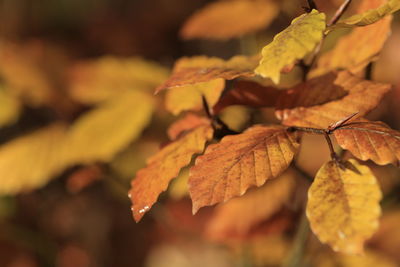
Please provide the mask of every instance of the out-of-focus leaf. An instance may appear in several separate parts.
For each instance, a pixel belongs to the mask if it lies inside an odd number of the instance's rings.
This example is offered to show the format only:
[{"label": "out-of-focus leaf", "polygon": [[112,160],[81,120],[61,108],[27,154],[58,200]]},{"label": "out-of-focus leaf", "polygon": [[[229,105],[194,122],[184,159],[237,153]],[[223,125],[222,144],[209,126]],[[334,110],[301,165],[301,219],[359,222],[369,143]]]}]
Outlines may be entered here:
[{"label": "out-of-focus leaf", "polygon": [[65,130],[66,126],[57,124],[48,127],[28,135],[17,138],[0,147],[0,194],[13,194],[38,188],[46,183],[55,175],[59,174],[65,167],[69,165],[69,161],[65,156],[67,151],[63,143],[66,134]]},{"label": "out-of-focus leaf", "polygon": [[252,110],[247,107],[241,106],[230,106],[223,110],[219,115],[219,117],[229,129],[230,129],[237,132],[241,132],[247,128],[249,127],[249,123],[251,119],[251,114]]},{"label": "out-of-focus leaf", "polygon": [[19,101],[13,96],[8,92],[5,90],[0,86],[0,127],[6,126],[16,121],[20,113],[21,109],[21,105]]},{"label": "out-of-focus leaf", "polygon": [[184,197],[189,195],[188,189],[189,169],[190,168],[183,168],[180,172],[178,176],[173,180],[169,188],[169,194],[172,199],[177,200],[181,199]]},{"label": "out-of-focus leaf", "polygon": [[393,130],[385,124],[381,122],[376,122],[364,120],[357,120],[344,124],[333,132],[339,145],[343,148],[350,151],[354,156],[362,160],[371,160],[380,165],[383,165],[391,163],[400,166],[400,132]]},{"label": "out-of-focus leaf", "polygon": [[102,171],[98,165],[92,165],[90,166],[82,167],[70,175],[68,178],[66,185],[67,188],[70,193],[77,193],[81,191],[92,184],[100,179],[102,174]]},{"label": "out-of-focus leaf", "polygon": [[69,146],[71,161],[79,163],[92,163],[98,161],[109,161],[122,149],[137,138],[150,121],[154,105],[153,100],[148,94],[138,91],[127,91],[104,103],[97,108],[81,116],[69,129],[67,142]]},{"label": "out-of-focus leaf", "polygon": [[279,98],[277,103],[276,114],[283,124],[291,126],[308,127],[325,128],[336,122],[357,112],[359,116],[366,114],[377,106],[385,94],[390,90],[391,86],[388,84],[379,83],[361,79],[346,71],[335,73],[333,72],[310,80],[282,93]]},{"label": "out-of-focus leaf", "polygon": [[166,106],[166,109],[175,115],[178,115],[180,112],[189,110],[196,111],[203,109],[203,101],[202,97],[204,97],[210,107],[212,107],[216,104],[219,99],[222,92],[224,90],[225,82],[223,79],[216,79],[208,82],[205,82],[194,84],[171,88],[167,90],[165,102]]},{"label": "out-of-focus leaf", "polygon": [[366,26],[374,23],[380,20],[386,16],[391,14],[399,10],[400,10],[400,0],[369,0],[367,1],[363,1],[359,8],[360,11],[367,10],[363,13],[354,15],[348,18],[341,20],[333,26],[337,27],[345,27],[362,26]]},{"label": "out-of-focus leaf", "polygon": [[219,1],[208,5],[190,17],[181,30],[180,35],[185,39],[211,39],[224,40],[236,37],[262,29],[269,25],[278,14],[278,8],[277,4],[269,0],[233,0],[229,1]]},{"label": "out-of-focus leaf", "polygon": [[284,204],[288,201],[294,188],[294,181],[293,176],[296,174],[292,171],[288,171],[276,179],[267,182],[261,187],[250,190],[240,198],[235,198],[217,207],[214,214],[209,223],[207,229],[208,236],[215,240],[224,240],[232,236],[241,236],[245,234],[254,226],[262,221],[270,218],[275,213],[281,209]]},{"label": "out-of-focus leaf", "polygon": [[164,68],[157,64],[137,57],[129,58],[104,57],[99,59],[79,62],[72,66],[70,70],[70,82],[69,93],[73,99],[85,104],[94,104],[108,99],[122,93],[127,90],[151,90],[165,81],[168,76],[168,71]]},{"label": "out-of-focus leaf", "polygon": [[226,80],[231,80],[240,77],[250,77],[254,76],[253,69],[257,66],[259,58],[258,56],[249,57],[243,56],[236,56],[226,61],[222,59],[214,57],[197,56],[195,57],[185,57],[178,60],[175,65],[172,74],[166,82],[161,85],[156,89],[156,93],[168,88],[173,87],[210,81],[218,78],[222,78]]},{"label": "out-of-focus leaf", "polygon": [[190,169],[189,190],[193,204],[193,213],[197,212],[199,208],[226,201],[236,196],[242,195],[252,186],[261,186],[269,179],[277,177],[288,167],[299,147],[296,133],[289,133],[284,127],[278,126],[262,126],[258,125],[251,128],[241,134],[224,137],[220,143],[208,146],[204,154],[196,159],[195,165]]},{"label": "out-of-focus leaf", "polygon": [[143,216],[152,206],[157,200],[160,193],[166,190],[170,181],[177,176],[181,168],[189,164],[193,155],[203,152],[205,143],[212,138],[213,131],[210,125],[205,125],[197,128],[188,133],[177,140],[164,147],[155,155],[149,159],[146,167],[138,171],[132,183],[132,187],[130,191],[130,197],[132,201],[132,209],[133,215],[136,221],[139,221]]},{"label": "out-of-focus leaf", "polygon": [[308,53],[312,51],[321,40],[326,26],[325,18],[325,14],[312,9],[311,13],[304,14],[294,19],[289,27],[275,36],[273,41],[262,49],[262,58],[259,65],[254,72],[264,77],[269,78],[276,84],[278,84],[280,80],[280,74],[282,70],[286,66],[293,64],[296,60],[304,58]]},{"label": "out-of-focus leaf", "polygon": [[342,169],[336,161],[331,161],[322,166],[309,190],[307,207],[306,212],[310,222],[311,229],[321,242],[329,245],[336,251],[351,254],[363,253],[364,242],[378,229],[378,221],[381,211],[379,204],[382,196],[379,186],[375,177],[368,167],[361,165],[356,161],[352,159],[342,164],[347,168]]},{"label": "out-of-focus leaf", "polygon": [[198,116],[194,114],[190,113],[188,113],[181,119],[173,123],[169,128],[167,132],[170,139],[173,140],[177,139],[179,136],[186,132],[198,127],[198,126],[205,125],[209,124],[210,122],[208,118]]}]

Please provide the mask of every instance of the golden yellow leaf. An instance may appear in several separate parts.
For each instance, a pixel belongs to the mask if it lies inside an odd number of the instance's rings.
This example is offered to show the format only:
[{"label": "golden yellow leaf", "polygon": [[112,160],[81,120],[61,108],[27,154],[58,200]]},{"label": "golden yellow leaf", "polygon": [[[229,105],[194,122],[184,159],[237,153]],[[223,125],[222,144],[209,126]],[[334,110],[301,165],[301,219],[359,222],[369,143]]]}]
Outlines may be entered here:
[{"label": "golden yellow leaf", "polygon": [[248,233],[251,228],[264,220],[268,219],[282,208],[284,204],[288,202],[295,185],[293,177],[296,172],[289,170],[277,178],[267,182],[261,187],[250,190],[244,195],[241,197],[232,199],[225,203],[217,207],[206,229],[208,236],[214,240],[225,240],[231,236],[242,236]]},{"label": "golden yellow leaf", "polygon": [[165,82],[156,89],[156,93],[168,88],[210,81],[219,78],[230,80],[240,77],[250,77],[254,76],[254,69],[258,63],[259,57],[257,56],[248,57],[244,56],[236,56],[226,61],[222,59],[214,57],[198,56],[194,57],[185,57],[178,60],[174,66],[172,74],[166,82]]},{"label": "golden yellow leaf", "polygon": [[129,194],[132,201],[132,209],[133,215],[136,221],[139,221],[142,217],[152,206],[157,200],[160,193],[166,190],[170,181],[177,176],[181,168],[189,164],[193,155],[203,152],[206,141],[212,139],[213,131],[210,125],[205,125],[197,128],[188,133],[177,140],[164,147],[155,155],[149,159],[146,167],[138,171],[135,178],[132,182],[132,186]]},{"label": "golden yellow leaf", "polygon": [[212,3],[197,12],[186,21],[180,33],[183,39],[211,39],[224,40],[236,37],[262,29],[269,25],[278,14],[278,8],[277,4],[269,0],[233,0],[229,1],[220,1]]},{"label": "golden yellow leaf", "polygon": [[79,102],[87,104],[94,104],[108,99],[128,90],[151,90],[165,81],[168,76],[168,71],[161,66],[153,62],[136,57],[129,58],[104,57],[99,59],[79,62],[72,66],[69,75],[70,79],[69,92],[72,98]]},{"label": "golden yellow leaf", "polygon": [[345,27],[362,26],[366,26],[374,23],[380,20],[386,16],[391,14],[399,10],[400,10],[400,0],[369,0],[367,1],[363,1],[360,6],[360,10],[367,10],[361,14],[357,14],[345,19],[341,20],[333,26],[337,27]]},{"label": "golden yellow leaf", "polygon": [[359,116],[366,114],[377,106],[385,94],[390,90],[391,86],[388,84],[379,83],[361,79],[346,71],[337,72],[333,72],[323,75],[300,84],[289,90],[283,91],[278,100],[276,106],[276,116],[281,119],[283,124],[291,126],[308,127],[325,128],[336,122],[357,112]]},{"label": "golden yellow leaf", "polygon": [[293,64],[296,60],[304,58],[309,53],[310,53],[321,40],[326,26],[325,18],[325,14],[312,9],[311,13],[304,14],[294,19],[289,27],[275,36],[273,41],[262,49],[262,58],[255,72],[263,77],[270,78],[275,84],[279,84],[281,71],[285,66]]},{"label": "golden yellow leaf", "polygon": [[345,124],[334,131],[334,135],[339,145],[343,148],[350,151],[354,156],[362,160],[371,160],[380,165],[383,165],[391,163],[400,166],[400,132],[393,130],[385,124],[381,122],[376,122],[364,120],[357,120]]},{"label": "golden yellow leaf", "polygon": [[167,90],[166,97],[165,101],[166,109],[172,113],[172,114],[177,115],[183,111],[189,111],[187,110],[197,111],[203,109],[203,102],[202,97],[204,97],[210,107],[213,107],[218,101],[225,86],[225,81],[222,79],[216,79],[211,81],[171,88]]},{"label": "golden yellow leaf", "polygon": [[137,91],[127,91],[113,98],[108,101],[103,103],[97,108],[81,116],[71,127],[68,132],[68,140],[66,140],[69,146],[71,160],[78,163],[92,163],[98,161],[108,161],[112,159],[116,153],[125,147],[139,136],[144,128],[150,121],[154,105],[152,97],[143,92]]},{"label": "golden yellow leaf", "polygon": [[1,146],[0,147],[0,194],[13,194],[34,189],[43,185],[49,181],[54,176],[60,173],[69,163],[65,155],[67,148],[62,144],[65,137],[65,125],[56,124],[22,137],[17,138]]},{"label": "golden yellow leaf", "polygon": [[326,243],[336,251],[351,254],[358,254],[363,252],[364,243],[378,229],[378,221],[381,211],[379,203],[381,199],[381,192],[379,186],[375,177],[367,166],[360,165],[357,161],[351,159],[344,163],[347,169],[342,169],[336,161],[331,161],[322,166],[308,192],[308,201],[306,211],[310,224],[312,230],[322,243]]},{"label": "golden yellow leaf", "polygon": [[17,119],[20,113],[21,109],[21,105],[19,101],[12,95],[6,90],[0,86],[0,127],[6,126],[15,122]]},{"label": "golden yellow leaf", "polygon": [[236,196],[243,195],[249,187],[263,185],[267,180],[279,176],[290,164],[299,146],[297,142],[297,134],[288,132],[285,127],[279,126],[264,126],[258,125],[249,129],[241,134],[224,137],[220,143],[208,146],[204,154],[196,159],[195,165],[190,169],[189,190],[193,204],[193,212],[196,213],[199,208],[226,201]]}]

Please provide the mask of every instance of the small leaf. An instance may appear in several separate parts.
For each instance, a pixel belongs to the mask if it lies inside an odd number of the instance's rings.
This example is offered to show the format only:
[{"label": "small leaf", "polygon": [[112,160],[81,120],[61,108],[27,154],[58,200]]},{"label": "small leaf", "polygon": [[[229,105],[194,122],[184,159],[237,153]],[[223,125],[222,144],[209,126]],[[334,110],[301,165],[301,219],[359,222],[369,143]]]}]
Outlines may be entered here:
[{"label": "small leaf", "polygon": [[254,72],[266,78],[271,78],[274,83],[278,85],[280,78],[280,74],[284,67],[292,64],[297,60],[303,58],[314,49],[317,44],[321,41],[326,25],[324,13],[320,13],[314,9],[312,12],[302,15],[293,20],[290,26],[275,36],[273,41],[262,49],[262,58],[259,65]]},{"label": "small leaf", "polygon": [[180,33],[183,39],[211,39],[224,40],[241,36],[264,28],[271,23],[274,18],[278,15],[278,6],[273,1],[267,0],[232,0],[230,1],[219,1],[208,5],[198,11],[186,21]]},{"label": "small leaf", "polygon": [[213,131],[210,125],[206,125],[196,128],[179,139],[162,148],[158,153],[149,159],[146,167],[138,171],[135,178],[132,182],[132,187],[130,191],[130,197],[132,201],[132,210],[134,218],[138,222],[157,200],[159,194],[167,189],[169,182],[179,174],[180,169],[189,164],[193,155],[203,152],[206,141],[212,139]]},{"label": "small leaf", "polygon": [[389,1],[381,0],[370,0],[368,1],[363,1],[359,8],[359,10],[364,13],[354,15],[348,18],[341,20],[333,26],[338,27],[345,27],[362,26],[366,26],[374,23],[380,20],[386,16],[391,14],[399,10],[400,10],[400,0],[387,0]]},{"label": "small leaf", "polygon": [[293,177],[295,174],[293,170],[286,172],[276,179],[267,182],[261,187],[250,190],[244,195],[241,197],[232,199],[229,201],[217,207],[214,214],[207,227],[207,235],[215,240],[224,240],[232,236],[242,236],[248,233],[251,228],[264,220],[268,219],[282,208],[284,204],[288,202],[295,185]]},{"label": "small leaf", "polygon": [[362,253],[365,240],[371,237],[378,227],[378,219],[381,213],[379,203],[381,199],[381,192],[376,179],[368,167],[361,165],[356,161],[352,159],[345,163],[355,167],[358,171],[358,173],[346,168],[343,170],[336,161],[331,161],[322,166],[308,192],[308,201],[306,211],[310,224],[312,230],[322,243],[325,243],[332,247],[335,251],[350,254],[357,254]]},{"label": "small leaf", "polygon": [[390,90],[391,86],[388,84],[379,83],[361,79],[346,71],[336,73],[332,72],[300,84],[289,90],[284,91],[278,99],[276,111],[276,116],[281,119],[283,124],[290,126],[326,128],[332,124],[346,117],[358,112],[360,117],[372,110],[378,105],[385,94]]},{"label": "small leaf", "polygon": [[183,111],[189,111],[187,110],[197,111],[203,109],[203,101],[202,97],[204,97],[210,107],[213,107],[220,97],[223,90],[225,86],[225,81],[222,79],[216,79],[208,82],[199,83],[177,87],[171,88],[167,91],[165,101],[166,109],[172,113],[172,114],[177,115]]},{"label": "small leaf", "polygon": [[335,138],[340,146],[345,149],[350,151],[354,156],[362,160],[371,160],[380,165],[383,165],[391,163],[400,166],[400,132],[394,130],[390,128],[385,124],[381,122],[375,122],[364,120],[358,120],[348,123],[347,123],[334,131]]},{"label": "small leaf", "polygon": [[290,164],[299,147],[297,140],[297,134],[287,132],[286,128],[279,126],[262,126],[258,125],[251,128],[239,135],[227,136],[222,139],[220,143],[208,146],[204,154],[196,159],[195,165],[190,169],[189,190],[193,204],[193,212],[196,213],[199,208],[226,201],[236,196],[242,195],[252,186],[261,186],[269,179],[279,176]]},{"label": "small leaf", "polygon": [[170,139],[173,140],[177,139],[180,136],[186,132],[194,129],[202,125],[208,125],[210,122],[208,118],[198,116],[194,114],[190,113],[188,113],[181,119],[175,122],[169,127],[167,132]]},{"label": "small leaf", "polygon": [[230,80],[240,77],[250,77],[254,76],[253,70],[257,65],[259,58],[258,56],[249,57],[243,56],[236,56],[226,61],[222,59],[214,57],[197,56],[192,58],[185,57],[178,60],[175,65],[172,74],[166,82],[161,85],[156,89],[156,93],[171,87],[193,84],[210,81],[219,78]]}]

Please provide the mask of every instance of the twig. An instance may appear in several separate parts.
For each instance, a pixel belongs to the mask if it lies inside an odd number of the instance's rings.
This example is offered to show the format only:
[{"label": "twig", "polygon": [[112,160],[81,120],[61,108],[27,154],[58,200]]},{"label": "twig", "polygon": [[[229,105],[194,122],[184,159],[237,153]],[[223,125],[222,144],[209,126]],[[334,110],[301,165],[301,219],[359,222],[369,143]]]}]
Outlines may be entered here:
[{"label": "twig", "polygon": [[342,4],[337,10],[334,15],[331,19],[329,23],[326,25],[329,27],[337,23],[337,22],[342,16],[348,8],[352,0],[345,0]]},{"label": "twig", "polygon": [[313,0],[307,0],[309,9],[309,13],[310,12],[314,9],[318,10],[317,6]]}]

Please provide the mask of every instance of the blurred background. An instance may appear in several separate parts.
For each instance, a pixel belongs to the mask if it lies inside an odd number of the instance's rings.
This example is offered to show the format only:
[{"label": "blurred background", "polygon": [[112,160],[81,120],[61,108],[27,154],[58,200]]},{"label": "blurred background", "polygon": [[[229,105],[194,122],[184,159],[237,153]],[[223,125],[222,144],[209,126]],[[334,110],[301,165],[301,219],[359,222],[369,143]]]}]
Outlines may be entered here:
[{"label": "blurred background", "polygon": [[[216,56],[226,59],[238,54],[254,55],[295,17],[302,14],[306,1],[296,0],[272,1],[279,9],[269,25],[239,37],[222,40],[182,40],[179,30],[194,12],[215,1],[199,0],[0,0],[0,266],[9,267],[57,266],[61,267],[144,266],[154,267],[175,266],[299,266],[295,260],[303,257],[309,266],[370,266],[362,259],[339,259],[312,235],[300,251],[295,245],[305,238],[297,234],[300,227],[307,228],[301,215],[308,183],[289,169],[287,182],[273,186],[278,195],[285,195],[284,204],[249,222],[243,219],[252,212],[241,212],[239,205],[256,207],[264,202],[236,203],[229,209],[206,207],[193,217],[186,187],[188,172],[184,169],[161,199],[139,224],[132,220],[128,195],[130,183],[137,170],[145,165],[146,159],[168,140],[166,129],[176,118],[164,109],[163,95],[153,96],[154,88],[167,78],[176,59],[185,56],[199,55]],[[368,163],[379,178],[385,197],[383,202],[384,214],[380,230],[368,244],[367,259],[371,266],[400,266],[400,228],[400,171],[396,168],[388,166],[379,167]],[[392,83],[394,89],[368,118],[385,121],[394,129],[400,130],[400,49],[400,20],[397,14],[392,23],[392,33],[386,42],[379,59],[372,67],[372,80]],[[309,137],[297,161],[307,175],[313,176],[321,165],[330,158],[322,139]],[[276,122],[271,109],[256,111],[237,106],[221,115],[232,128],[243,129],[254,116],[266,123]],[[317,5],[330,16],[343,1],[335,0],[318,0]],[[344,29],[329,39],[324,50],[331,48],[337,39],[349,31]],[[288,81],[297,81],[299,75],[294,74]]]}]

